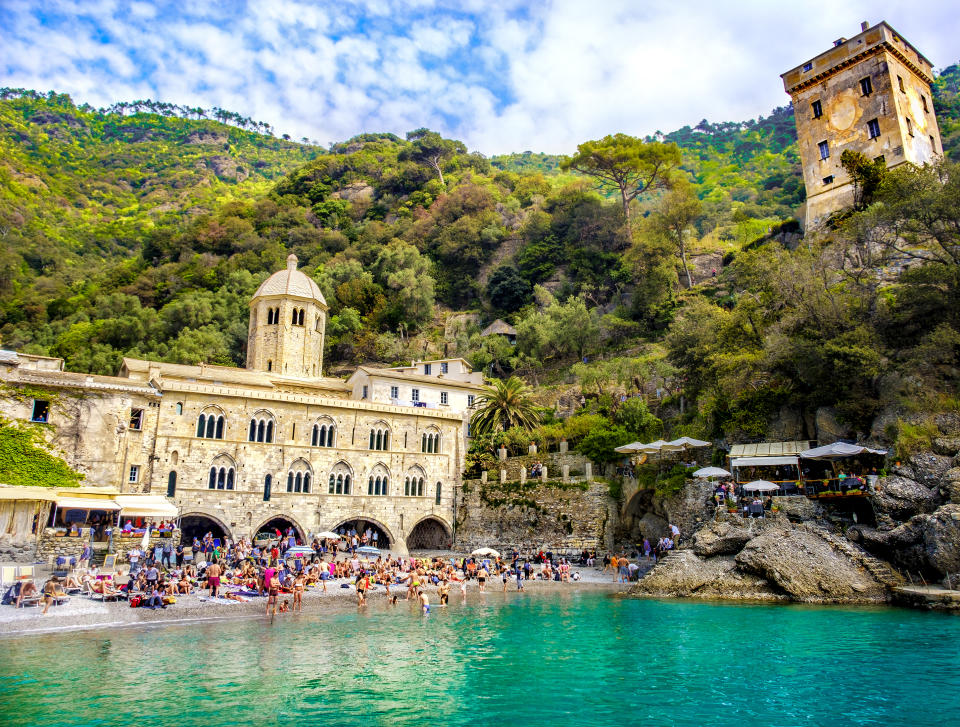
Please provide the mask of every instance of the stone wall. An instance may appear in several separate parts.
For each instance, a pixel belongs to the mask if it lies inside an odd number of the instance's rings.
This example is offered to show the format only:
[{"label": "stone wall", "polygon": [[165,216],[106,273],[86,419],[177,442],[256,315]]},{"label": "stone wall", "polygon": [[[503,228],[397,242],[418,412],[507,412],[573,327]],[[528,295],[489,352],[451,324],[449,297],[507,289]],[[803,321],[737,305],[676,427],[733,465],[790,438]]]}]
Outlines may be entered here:
[{"label": "stone wall", "polygon": [[587,459],[578,452],[543,452],[518,456],[509,456],[503,461],[497,460],[485,467],[490,480],[498,480],[500,469],[507,469],[507,481],[518,481],[520,477],[520,467],[526,468],[528,479],[531,466],[538,461],[547,469],[548,480],[560,479],[563,465],[570,466],[570,477],[582,477],[585,473]]},{"label": "stone wall", "polygon": [[[90,542],[88,537],[57,536],[55,528],[45,528],[41,534],[36,549],[36,561],[54,565],[58,556],[80,558],[86,545]],[[118,563],[128,563],[126,555],[129,551],[140,547],[142,540],[142,535],[133,537],[122,537],[117,535],[118,531],[115,529],[112,544],[112,553],[116,554]],[[153,548],[156,543],[172,542],[175,548],[180,541],[180,531],[175,529],[170,537],[162,537],[154,534],[149,540],[149,547]],[[104,541],[93,542],[93,550],[95,555],[105,554],[109,546],[108,542]]]},{"label": "stone wall", "polygon": [[614,511],[606,482],[587,482],[582,480],[566,483],[554,481],[520,484],[517,480],[502,485],[497,482],[466,481],[457,503],[456,548],[467,551],[486,546],[505,552],[513,548],[523,551],[538,550],[544,546],[556,553],[578,553],[584,549],[606,549],[614,526],[610,516]]}]

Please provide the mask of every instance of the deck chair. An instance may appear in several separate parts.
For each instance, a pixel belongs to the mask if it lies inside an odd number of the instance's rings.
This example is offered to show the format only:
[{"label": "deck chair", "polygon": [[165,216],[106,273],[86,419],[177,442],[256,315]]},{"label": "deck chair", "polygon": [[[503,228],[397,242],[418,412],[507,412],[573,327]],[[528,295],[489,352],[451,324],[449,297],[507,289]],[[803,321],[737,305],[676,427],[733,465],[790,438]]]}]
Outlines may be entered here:
[{"label": "deck chair", "polygon": [[25,577],[34,578],[34,566],[30,565],[22,566],[17,568],[17,578],[20,579]]},{"label": "deck chair", "polygon": [[0,586],[7,587],[15,583],[17,571],[17,566],[2,566],[0,569]]}]

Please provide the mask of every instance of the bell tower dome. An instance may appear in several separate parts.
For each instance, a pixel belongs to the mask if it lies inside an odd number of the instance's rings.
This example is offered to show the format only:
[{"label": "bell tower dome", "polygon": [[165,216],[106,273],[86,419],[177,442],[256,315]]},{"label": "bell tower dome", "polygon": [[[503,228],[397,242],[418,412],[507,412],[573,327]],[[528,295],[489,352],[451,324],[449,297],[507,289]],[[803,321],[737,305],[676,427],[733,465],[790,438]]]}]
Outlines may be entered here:
[{"label": "bell tower dome", "polygon": [[248,369],[274,373],[280,376],[311,378],[321,376],[327,304],[317,284],[305,274],[297,269],[298,259],[295,254],[289,254],[286,268],[273,274],[261,284],[250,301],[250,314],[246,365]]}]

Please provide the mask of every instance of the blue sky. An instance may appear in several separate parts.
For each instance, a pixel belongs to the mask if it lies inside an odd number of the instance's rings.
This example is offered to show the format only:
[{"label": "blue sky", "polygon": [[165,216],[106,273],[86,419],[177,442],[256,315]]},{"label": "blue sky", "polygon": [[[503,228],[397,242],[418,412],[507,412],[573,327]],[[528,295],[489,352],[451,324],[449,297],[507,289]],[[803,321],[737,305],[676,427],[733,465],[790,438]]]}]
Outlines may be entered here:
[{"label": "blue sky", "polygon": [[368,0],[336,3],[301,0],[220,1],[0,0],[0,85],[62,91],[93,105],[148,98],[208,108],[219,106],[273,125],[279,131],[329,144],[363,132],[388,131],[401,134],[424,125],[465,141],[471,149],[488,154],[528,150],[567,153],[582,141],[617,132],[641,135],[707,120],[740,120],[755,117],[787,102],[778,74],[827,49],[835,38],[857,34],[860,20],[887,20],[940,68],[960,59],[960,5],[940,0],[923,3],[873,1],[807,0],[803,3],[698,1],[649,3],[642,0],[490,0]]}]

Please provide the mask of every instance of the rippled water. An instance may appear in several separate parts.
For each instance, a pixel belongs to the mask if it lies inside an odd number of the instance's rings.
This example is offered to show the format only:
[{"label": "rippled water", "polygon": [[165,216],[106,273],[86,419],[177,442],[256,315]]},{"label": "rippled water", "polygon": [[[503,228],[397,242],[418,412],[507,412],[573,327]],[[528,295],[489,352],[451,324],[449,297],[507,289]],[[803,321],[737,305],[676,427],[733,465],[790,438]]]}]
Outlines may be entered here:
[{"label": "rippled water", "polygon": [[596,593],[553,595],[488,594],[421,617],[406,603],[393,608],[374,603],[367,612],[278,617],[273,627],[262,619],[5,639],[0,642],[0,723],[22,725],[414,725],[697,725],[939,725],[960,724],[960,616],[887,609],[817,608],[623,600]]}]

